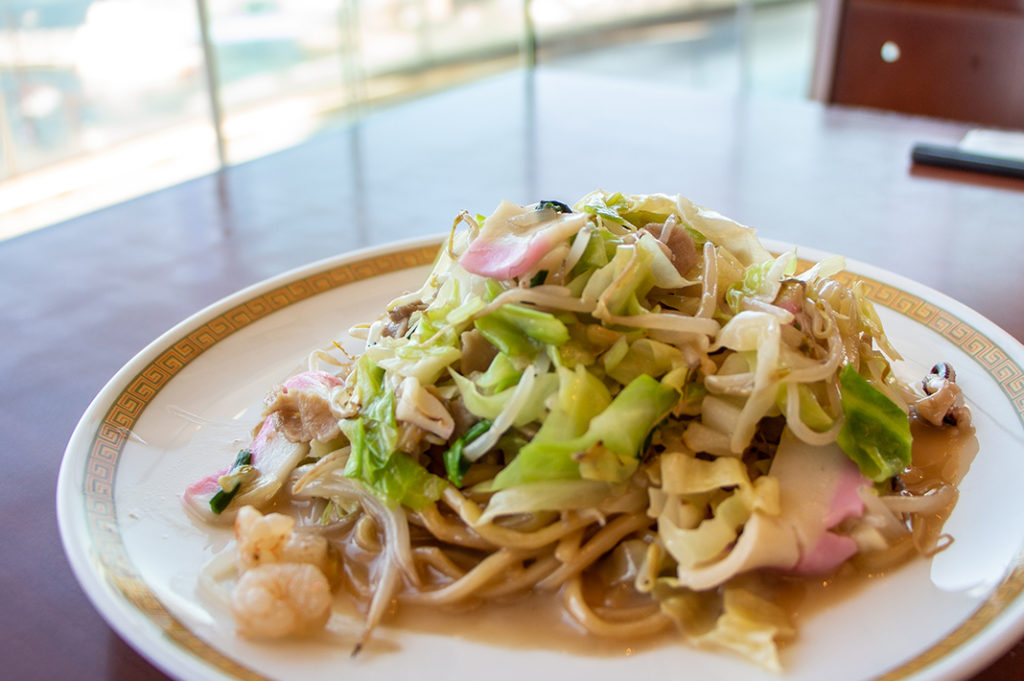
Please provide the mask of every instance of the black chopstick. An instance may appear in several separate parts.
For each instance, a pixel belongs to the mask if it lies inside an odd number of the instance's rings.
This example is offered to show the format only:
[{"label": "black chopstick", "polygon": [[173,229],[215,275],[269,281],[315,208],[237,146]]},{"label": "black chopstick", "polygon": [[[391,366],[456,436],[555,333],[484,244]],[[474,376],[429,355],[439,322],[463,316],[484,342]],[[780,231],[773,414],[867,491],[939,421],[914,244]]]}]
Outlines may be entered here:
[{"label": "black chopstick", "polygon": [[1024,179],[1024,162],[1008,158],[964,151],[955,147],[920,143],[913,146],[911,157],[913,162],[940,167],[984,173],[1001,176]]}]

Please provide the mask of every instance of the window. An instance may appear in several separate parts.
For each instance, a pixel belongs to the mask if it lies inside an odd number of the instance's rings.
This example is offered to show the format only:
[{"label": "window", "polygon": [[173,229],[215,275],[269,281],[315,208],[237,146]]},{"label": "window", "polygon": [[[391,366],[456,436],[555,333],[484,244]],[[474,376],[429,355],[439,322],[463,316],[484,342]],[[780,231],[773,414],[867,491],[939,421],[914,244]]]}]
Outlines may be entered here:
[{"label": "window", "polygon": [[[430,0],[0,0],[0,239],[19,233],[289,146],[372,106],[487,75],[538,59],[565,68],[657,79],[683,86],[740,88],[751,73],[765,84],[782,72],[790,85],[809,76],[814,13],[812,0],[757,2],[759,21],[751,22],[749,0]],[[781,24],[766,10],[770,6],[795,8]],[[747,59],[748,71],[736,70],[738,56]],[[783,36],[764,51],[760,46],[777,34]]]}]

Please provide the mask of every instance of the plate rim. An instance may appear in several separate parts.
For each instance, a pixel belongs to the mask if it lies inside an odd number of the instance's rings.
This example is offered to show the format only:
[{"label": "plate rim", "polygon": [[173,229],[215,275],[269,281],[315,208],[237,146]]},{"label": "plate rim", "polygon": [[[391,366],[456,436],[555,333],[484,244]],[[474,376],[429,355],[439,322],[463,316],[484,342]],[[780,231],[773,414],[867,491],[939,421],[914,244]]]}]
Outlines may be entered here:
[{"label": "plate rim", "polygon": [[[89,461],[76,461],[75,451],[90,451],[114,399],[175,341],[244,304],[322,274],[390,259],[390,266],[353,279],[320,288],[314,286],[295,292],[301,296],[275,307],[229,331],[210,346],[239,329],[296,302],[371,277],[430,264],[444,236],[435,235],[397,241],[330,256],[285,271],[242,288],[200,309],[155,338],[120,368],[96,394],[74,428],[62,458],[55,491],[58,526],[64,551],[77,581],[106,622],[137,652],[165,673],[178,679],[263,679],[267,678],[200,640],[151,593],[140,575],[117,575],[95,551],[96,540],[81,512],[88,503],[83,485],[86,477],[73,467]],[[870,681],[942,681],[965,678],[998,658],[1024,634],[1024,544],[1008,571],[964,621],[958,622],[953,631],[893,669],[882,671]],[[1021,382],[1020,363],[1024,362],[1024,344],[985,316],[943,293],[899,274],[858,260],[846,259],[842,276],[871,282],[919,300],[924,306],[947,312],[991,343],[1018,371],[1017,380]],[[829,252],[770,239],[760,240],[773,253],[795,250],[800,258],[817,261],[833,255]],[[1004,380],[999,386],[1014,405],[1024,428],[1024,392],[1014,400]],[[882,303],[886,307],[938,332],[911,312]],[[163,622],[154,622],[153,605],[166,616]],[[1003,591],[1012,592],[1007,603],[994,603]],[[993,380],[992,371],[973,355]],[[197,657],[196,643],[206,649]],[[101,531],[117,532],[116,526]],[[111,494],[116,483],[110,479]]]},{"label": "plate rim", "polygon": [[[152,643],[149,638],[154,622],[146,616],[136,599],[153,600],[166,615],[167,621],[155,628],[160,635],[195,637],[150,593],[139,593],[140,586],[146,591],[144,584],[124,583],[121,576],[112,574],[93,550],[95,540],[88,532],[84,518],[73,509],[76,502],[84,503],[84,491],[74,486],[80,479],[73,467],[76,451],[88,451],[105,412],[128,383],[172,342],[188,331],[193,331],[246,301],[322,272],[359,264],[377,258],[409,252],[423,253],[435,250],[442,241],[437,235],[398,241],[325,257],[287,270],[244,287],[209,304],[175,324],[135,353],[104,385],[90,402],[74,428],[64,451],[58,473],[55,498],[57,522],[63,550],[77,582],[103,618],[132,648],[166,674],[177,679],[248,679],[266,681],[266,677],[257,673],[225,655],[212,646],[206,646],[223,667],[234,668],[231,676],[202,659]],[[185,676],[180,669],[182,660],[187,660],[190,676]],[[307,298],[330,289],[326,288],[308,293]],[[143,634],[136,627],[140,622],[147,631]],[[184,645],[186,652],[193,652],[190,645]],[[429,262],[405,265],[421,266]]]}]

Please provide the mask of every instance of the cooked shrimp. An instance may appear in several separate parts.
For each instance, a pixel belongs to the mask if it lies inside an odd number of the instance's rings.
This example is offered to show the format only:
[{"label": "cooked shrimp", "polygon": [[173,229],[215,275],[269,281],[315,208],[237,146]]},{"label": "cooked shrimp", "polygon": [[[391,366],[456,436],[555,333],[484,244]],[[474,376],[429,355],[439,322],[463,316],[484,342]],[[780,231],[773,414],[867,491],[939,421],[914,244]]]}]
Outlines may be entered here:
[{"label": "cooked shrimp", "polygon": [[277,513],[264,515],[250,505],[239,509],[235,523],[235,533],[237,544],[237,564],[240,572],[265,564],[278,563],[309,563],[329,573],[328,543],[324,537],[294,531],[295,521],[292,517]]},{"label": "cooked shrimp", "polygon": [[239,633],[252,638],[274,638],[311,633],[322,628],[330,617],[332,598],[329,584],[321,569],[307,563],[271,563],[250,568],[244,573],[232,592],[230,605]]}]

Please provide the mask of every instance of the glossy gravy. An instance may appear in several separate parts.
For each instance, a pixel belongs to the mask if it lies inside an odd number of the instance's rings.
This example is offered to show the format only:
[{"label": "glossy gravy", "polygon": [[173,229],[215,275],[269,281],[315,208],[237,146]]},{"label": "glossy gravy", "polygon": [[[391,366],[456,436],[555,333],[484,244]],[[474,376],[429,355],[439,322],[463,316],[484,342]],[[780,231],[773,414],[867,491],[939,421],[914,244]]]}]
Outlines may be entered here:
[{"label": "glossy gravy", "polygon": [[560,593],[544,592],[533,592],[512,602],[470,609],[440,611],[421,606],[400,605],[395,617],[388,621],[388,625],[407,630],[468,640],[512,649],[539,649],[581,655],[604,657],[617,657],[628,656],[678,640],[678,634],[672,629],[657,635],[630,639],[605,639],[589,634],[564,611]]}]

